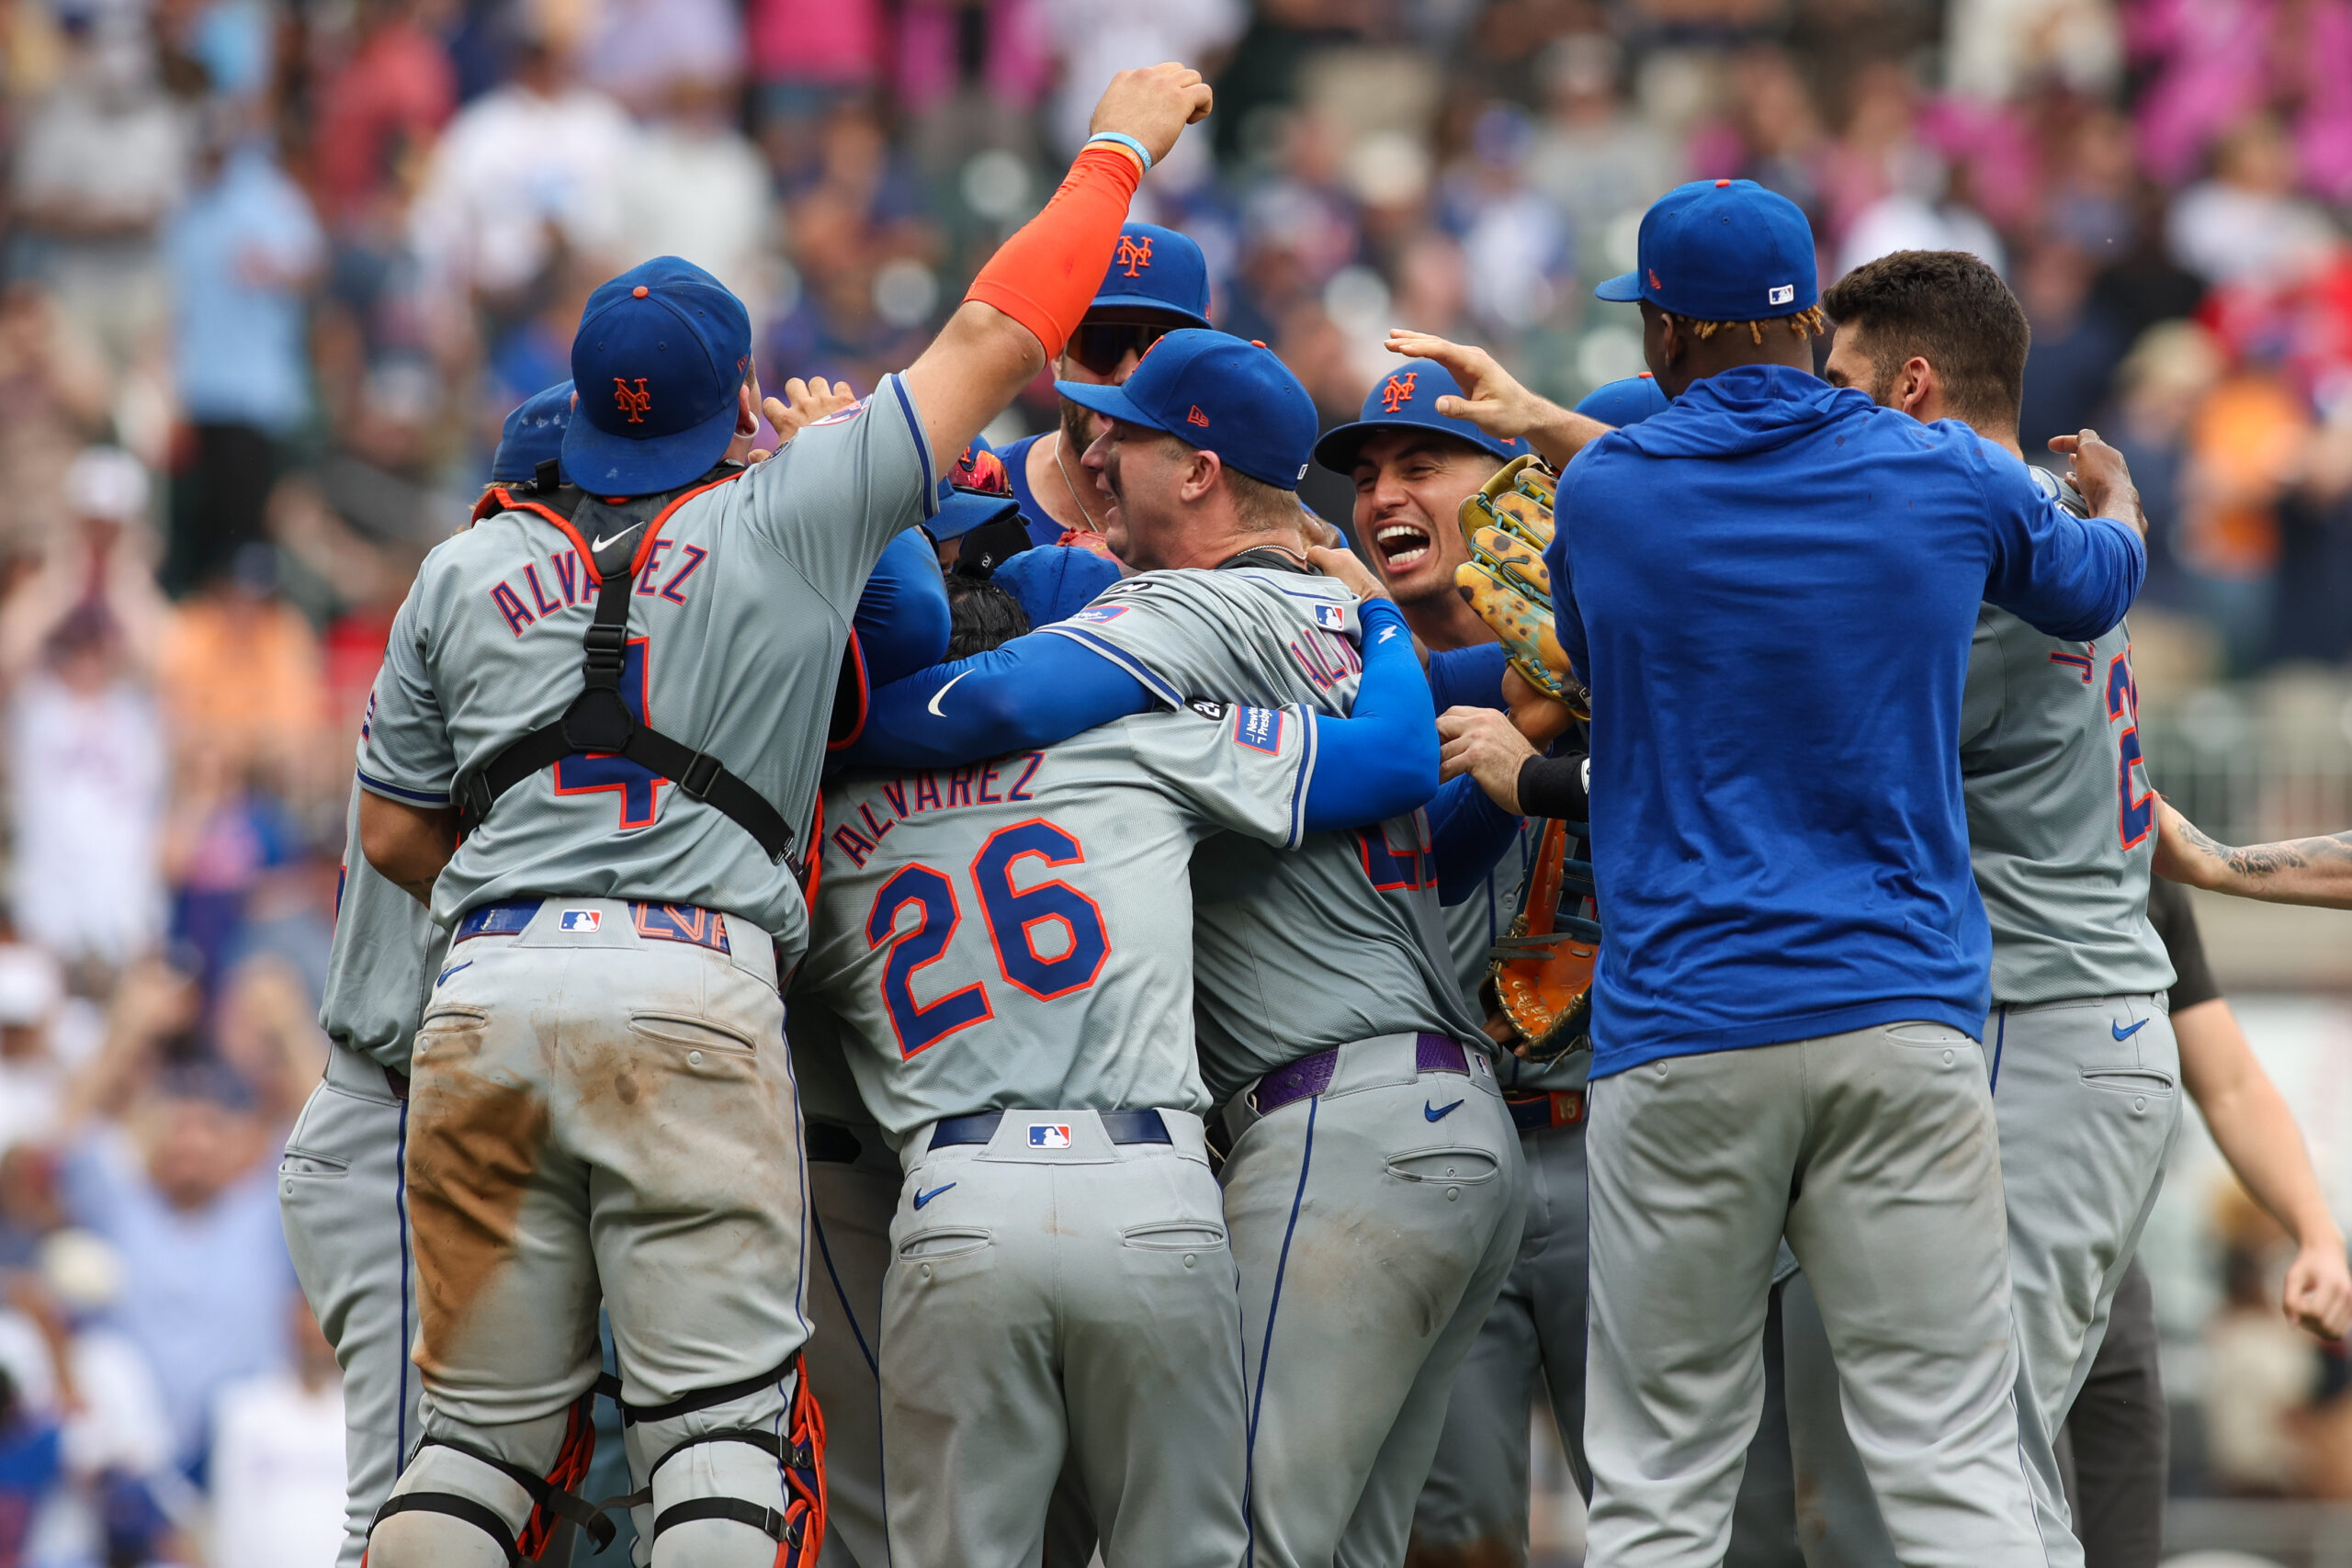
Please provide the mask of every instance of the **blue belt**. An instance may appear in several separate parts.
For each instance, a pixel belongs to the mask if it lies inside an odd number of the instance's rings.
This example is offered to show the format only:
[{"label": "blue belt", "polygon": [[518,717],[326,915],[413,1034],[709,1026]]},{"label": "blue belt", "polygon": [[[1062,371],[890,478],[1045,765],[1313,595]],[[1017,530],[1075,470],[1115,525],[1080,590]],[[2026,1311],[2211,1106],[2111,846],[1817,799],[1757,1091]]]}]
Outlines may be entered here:
[{"label": "blue belt", "polygon": [[[1156,1110],[1099,1111],[1096,1115],[1111,1143],[1121,1145],[1173,1143],[1161,1113]],[[959,1145],[986,1145],[991,1141],[1007,1112],[1001,1109],[940,1120],[934,1126],[927,1145],[931,1149]]]},{"label": "blue belt", "polygon": [[[731,953],[724,917],[718,911],[695,906],[645,901],[627,900],[635,932],[646,939],[687,942],[724,953]],[[477,907],[461,919],[454,933],[451,945],[477,937],[517,934],[525,931],[548,900],[534,897],[501,901]],[[601,910],[563,910],[566,930],[595,930],[595,925],[573,926],[572,918],[579,915],[601,921]]]},{"label": "blue belt", "polygon": [[1584,1119],[1585,1099],[1581,1089],[1528,1093],[1506,1093],[1504,1099],[1517,1130],[1525,1133],[1580,1124]]}]

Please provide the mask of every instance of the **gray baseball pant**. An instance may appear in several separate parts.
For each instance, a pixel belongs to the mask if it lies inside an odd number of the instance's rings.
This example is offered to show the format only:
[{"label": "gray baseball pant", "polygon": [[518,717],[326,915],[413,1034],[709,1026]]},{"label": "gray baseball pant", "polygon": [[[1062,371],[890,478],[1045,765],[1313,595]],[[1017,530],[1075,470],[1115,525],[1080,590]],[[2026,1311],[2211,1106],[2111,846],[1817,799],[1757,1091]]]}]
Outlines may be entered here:
[{"label": "gray baseball pant", "polygon": [[[1993,1048],[1991,1091],[1999,1135],[2018,1365],[2020,1441],[2052,1561],[2080,1561],[2053,1445],[2104,1338],[2110,1306],[2155,1201],[2179,1121],[2178,1050],[2162,996],[2114,996],[1996,1010],[1985,1025]],[[1792,1285],[1787,1331],[1791,1445],[1803,1495],[1815,1501],[1799,1528],[1815,1568],[1881,1568],[1898,1560],[1838,1413],[1836,1367],[1809,1287]]]},{"label": "gray baseball pant", "polygon": [[908,1168],[891,1233],[893,1257],[884,1283],[880,1375],[890,1549],[911,1568],[1034,1568],[1044,1551],[1048,1507],[1068,1457],[1081,1478],[1106,1562],[1124,1568],[1233,1568],[1246,1551],[1244,1409],[1237,1278],[1198,1116],[1161,1110],[1169,1142],[1114,1144],[1096,1111],[1008,1110],[988,1143],[930,1147],[931,1126],[916,1130],[901,1149]]},{"label": "gray baseball pant", "polygon": [[[475,1453],[537,1477],[550,1473],[575,1404],[597,1378],[599,1292],[609,1314],[627,1404],[654,1411],[741,1387],[724,1401],[642,1417],[627,1430],[632,1474],[653,1494],[637,1514],[639,1550],[658,1568],[772,1568],[777,1543],[759,1527],[732,1517],[692,1517],[655,1535],[660,1517],[681,1504],[733,1499],[782,1516],[790,1505],[777,1458],[748,1443],[684,1441],[733,1428],[782,1432],[796,1386],[789,1363],[806,1339],[802,1138],[769,937],[751,922],[722,915],[730,951],[639,934],[626,901],[549,897],[519,934],[478,936],[455,945],[425,1007],[413,1059],[406,1166],[420,1314],[415,1356],[427,1393],[426,1443],[406,1465],[389,1507],[413,1493],[455,1496],[518,1529],[533,1510],[530,1492]],[[503,1544],[466,1517],[413,1507],[384,1516],[372,1533],[371,1568],[500,1568]]]},{"label": "gray baseball pant", "polygon": [[2019,1448],[2006,1235],[1996,1130],[1982,1050],[1963,1032],[1940,1023],[1905,1021],[1799,1042],[1665,1059],[1613,1075],[1589,1087],[1590,1318],[1586,1449],[1595,1482],[1587,1560],[1597,1568],[1713,1568],[1726,1557],[1744,1461],[1763,1403],[1762,1331],[1781,1235],[1811,1274],[1839,1366],[1846,1416],[1904,1561],[1913,1568],[1998,1568],[2048,1562]]},{"label": "gray baseball pant", "polygon": [[[854,1568],[889,1568],[884,1509],[881,1416],[877,1368],[884,1278],[890,1256],[889,1228],[901,1182],[900,1164],[872,1123],[843,1129],[811,1122],[808,1170],[812,1223],[808,1302],[810,1332],[804,1364],[825,1418],[827,1439],[828,1528],[822,1560]],[[854,1159],[842,1161],[842,1137],[858,1145]]]},{"label": "gray baseball pant", "polygon": [[1453,1382],[1517,1257],[1529,1188],[1519,1140],[1484,1054],[1468,1051],[1469,1073],[1419,1070],[1415,1036],[1406,1033],[1344,1044],[1324,1092],[1259,1115],[1244,1093],[1227,1109],[1234,1143],[1220,1177],[1241,1283],[1243,1348],[1248,1358],[1251,1483],[1250,1568],[1396,1568],[1407,1551],[1413,1509],[1439,1444]]},{"label": "gray baseball pant", "polygon": [[310,1097],[289,1134],[280,1167],[281,1213],[289,1252],[307,1300],[342,1366],[348,1485],[347,1534],[338,1557],[338,1568],[359,1568],[374,1513],[391,1491],[411,1438],[421,1431],[420,1384],[409,1363],[409,1348],[415,1310],[401,1158],[407,1109],[381,1065],[341,1044],[333,1044],[322,1081]]}]

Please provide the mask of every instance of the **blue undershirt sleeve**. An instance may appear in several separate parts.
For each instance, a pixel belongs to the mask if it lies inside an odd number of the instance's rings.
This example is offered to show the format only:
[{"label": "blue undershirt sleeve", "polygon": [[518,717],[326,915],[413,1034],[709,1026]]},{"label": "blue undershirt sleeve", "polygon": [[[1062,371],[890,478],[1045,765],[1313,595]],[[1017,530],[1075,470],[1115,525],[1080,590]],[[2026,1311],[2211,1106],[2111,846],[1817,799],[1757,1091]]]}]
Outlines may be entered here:
[{"label": "blue undershirt sleeve", "polygon": [[1428,802],[1438,787],[1439,749],[1430,689],[1400,613],[1389,600],[1373,599],[1362,604],[1363,672],[1349,718],[1316,715],[1317,758],[1305,805],[1305,826],[1311,831],[1363,827],[1411,812]]},{"label": "blue undershirt sleeve", "polygon": [[1156,703],[1137,680],[1082,644],[1061,637],[1034,634],[1013,639],[995,650],[924,669],[873,692],[866,725],[847,756],[852,765],[899,768],[954,767],[1015,750],[1041,748],[1119,718],[1150,711]]},{"label": "blue undershirt sleeve", "polygon": [[1440,903],[1444,906],[1457,905],[1475,894],[1516,840],[1522,819],[1499,808],[1472,775],[1464,774],[1443,784],[1430,805],[1433,853],[1438,872]]},{"label": "blue undershirt sleeve", "polygon": [[865,661],[868,682],[877,688],[943,660],[951,633],[951,616],[943,578],[933,546],[920,527],[900,533],[885,549],[866,584],[852,619]]},{"label": "blue undershirt sleeve", "polygon": [[1465,649],[1430,651],[1427,673],[1436,710],[1442,713],[1453,706],[1505,707],[1499,682],[1507,664],[1507,650],[1498,642]]}]

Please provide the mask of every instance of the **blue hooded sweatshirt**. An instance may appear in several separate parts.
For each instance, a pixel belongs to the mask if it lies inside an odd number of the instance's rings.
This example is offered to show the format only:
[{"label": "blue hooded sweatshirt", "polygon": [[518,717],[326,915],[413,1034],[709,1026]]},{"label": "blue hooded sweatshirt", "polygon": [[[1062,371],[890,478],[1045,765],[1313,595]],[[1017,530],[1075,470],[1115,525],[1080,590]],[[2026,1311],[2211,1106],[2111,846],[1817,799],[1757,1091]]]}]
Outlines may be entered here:
[{"label": "blue hooded sweatshirt", "polygon": [[1599,903],[1607,932],[1594,1010],[1595,1078],[1668,1056],[1790,1042],[1906,1020],[1939,1021],[1979,1037],[1989,1003],[1990,932],[1971,872],[1958,755],[1958,723],[1978,604],[1988,600],[2058,638],[2090,639],[2119,622],[2140,588],[2145,554],[2131,528],[2108,519],[2077,520],[2043,496],[2018,460],[1955,422],[1925,424],[1794,368],[1756,365],[1695,381],[1665,412],[1590,443],[1562,476],[1551,566],[1561,641],[1593,694],[1591,810]]}]

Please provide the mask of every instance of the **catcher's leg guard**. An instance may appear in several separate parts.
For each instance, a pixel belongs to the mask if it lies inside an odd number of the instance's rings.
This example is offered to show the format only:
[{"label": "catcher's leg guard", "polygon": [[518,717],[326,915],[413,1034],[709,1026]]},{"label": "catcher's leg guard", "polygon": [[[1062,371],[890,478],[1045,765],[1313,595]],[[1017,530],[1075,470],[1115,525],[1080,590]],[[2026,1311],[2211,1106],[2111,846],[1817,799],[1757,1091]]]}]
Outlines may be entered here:
[{"label": "catcher's leg guard", "polygon": [[[617,1532],[602,1510],[574,1493],[594,1458],[593,1393],[560,1416],[469,1436],[429,1436],[424,1439],[372,1524],[367,1562],[375,1568],[494,1568],[539,1559],[560,1522],[568,1518],[587,1533],[600,1551]],[[544,1452],[552,1444],[556,1460],[545,1475],[509,1455]]]},{"label": "catcher's leg guard", "polygon": [[648,1483],[628,1500],[639,1511],[641,1564],[676,1568],[811,1568],[826,1529],[822,1417],[796,1353],[790,1361],[760,1378],[701,1392],[658,1407],[622,1405],[633,1460]]}]

